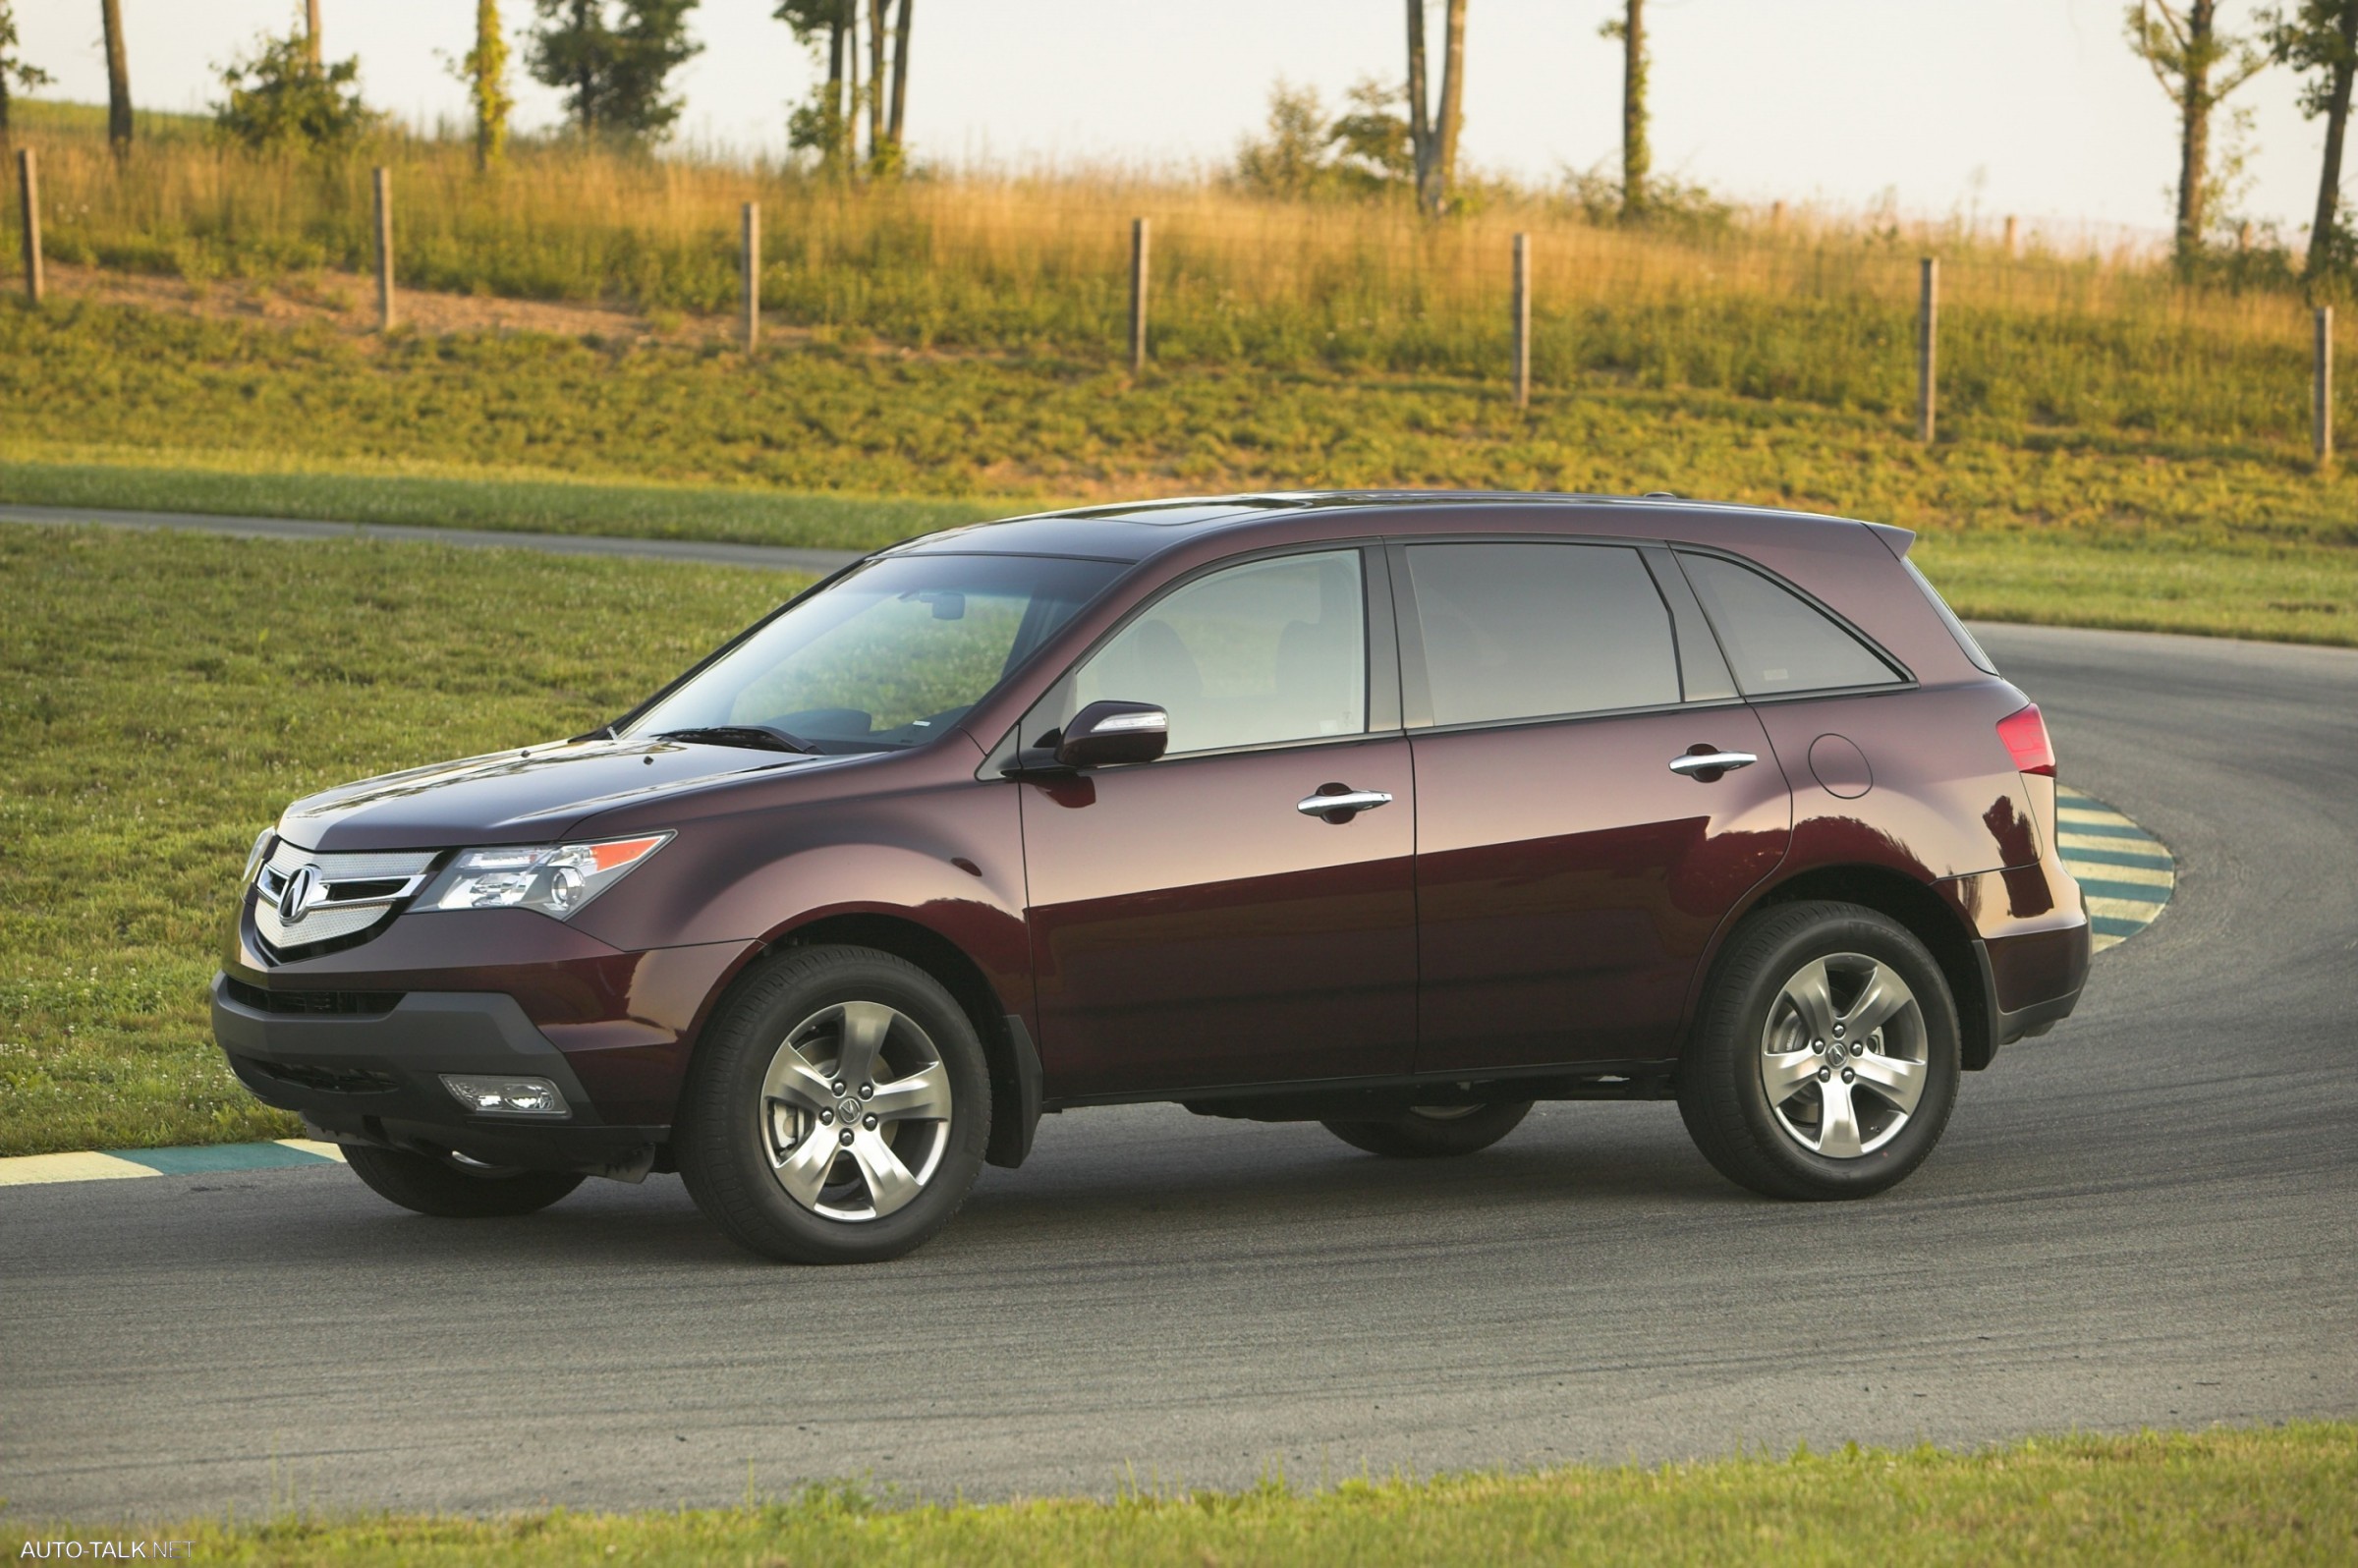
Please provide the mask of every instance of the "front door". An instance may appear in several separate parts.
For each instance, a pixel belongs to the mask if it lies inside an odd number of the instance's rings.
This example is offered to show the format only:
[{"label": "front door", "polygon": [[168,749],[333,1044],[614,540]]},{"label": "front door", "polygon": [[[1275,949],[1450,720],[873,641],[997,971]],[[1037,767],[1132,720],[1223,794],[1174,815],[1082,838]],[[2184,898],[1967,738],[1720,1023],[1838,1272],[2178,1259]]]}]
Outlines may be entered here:
[{"label": "front door", "polygon": [[[1389,658],[1378,660],[1371,702],[1366,561],[1358,548],[1262,558],[1198,577],[1152,603],[1059,685],[1025,738],[1098,699],[1156,702],[1170,714],[1170,750],[1161,761],[1021,785],[1040,1049],[1051,1091],[1062,1098],[1406,1072],[1415,1050],[1416,939],[1413,857],[1417,805],[1408,744],[1390,724],[1397,692]],[[1302,803],[1346,790],[1390,796],[1389,802],[1346,814],[1304,812]]]},{"label": "front door", "polygon": [[[1658,581],[1637,548],[1516,541],[1405,547],[1404,623],[1420,634],[1406,657],[1418,794],[1422,1072],[1649,1060],[1673,1055],[1687,991],[1712,933],[1734,904],[1780,862],[1790,835],[1790,796],[1756,713],[1734,699],[1723,663],[1663,551]],[[1675,773],[1670,764],[1700,752],[1752,756],[1751,765]]]}]

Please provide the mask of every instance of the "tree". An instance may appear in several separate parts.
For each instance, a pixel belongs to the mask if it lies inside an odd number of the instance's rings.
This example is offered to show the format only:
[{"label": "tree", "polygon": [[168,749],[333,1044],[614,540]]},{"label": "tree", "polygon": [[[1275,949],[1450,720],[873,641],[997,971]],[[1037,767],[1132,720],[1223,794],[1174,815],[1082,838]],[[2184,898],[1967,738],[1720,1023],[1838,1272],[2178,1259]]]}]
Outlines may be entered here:
[{"label": "tree", "polygon": [[1644,0],[1625,0],[1624,17],[1604,24],[1600,34],[1622,42],[1624,57],[1621,214],[1625,222],[1643,219],[1648,205],[1651,159],[1647,98],[1649,63],[1644,28]]},{"label": "tree", "polygon": [[822,165],[840,170],[860,163],[858,127],[864,112],[868,129],[866,168],[880,175],[897,172],[904,162],[908,65],[914,0],[871,0],[867,9],[868,83],[860,84],[862,7],[857,0],[777,0],[773,14],[790,28],[799,43],[824,52],[828,75],[812,101],[794,106],[789,118],[789,145],[818,152]]},{"label": "tree", "polygon": [[1289,198],[1309,195],[1324,182],[1331,134],[1319,95],[1313,87],[1295,87],[1281,78],[1271,88],[1264,136],[1246,140],[1239,147],[1235,165],[1236,183],[1257,194]]},{"label": "tree", "polygon": [[321,25],[319,0],[306,0],[305,52],[310,64],[315,68],[321,64]]},{"label": "tree", "polygon": [[478,0],[475,45],[457,64],[456,74],[467,84],[476,120],[476,147],[477,170],[485,170],[503,158],[508,137],[508,120],[515,104],[507,83],[508,47],[501,26],[497,0]]},{"label": "tree", "polygon": [[299,31],[278,37],[263,37],[253,56],[234,61],[221,75],[229,96],[214,107],[216,126],[249,148],[265,151],[306,150],[333,151],[347,149],[375,126],[378,117],[361,102],[357,57],[323,67],[311,57],[309,37]]},{"label": "tree", "polygon": [[10,110],[12,94],[17,91],[29,91],[49,84],[54,80],[48,73],[26,62],[18,53],[19,37],[12,0],[0,0],[0,151],[9,147],[11,140]]},{"label": "tree", "polygon": [[852,17],[850,0],[779,0],[772,15],[787,25],[798,42],[816,50],[823,35],[826,78],[811,102],[794,106],[788,116],[789,146],[817,153],[822,167],[838,172],[849,166],[852,155],[852,124],[846,100],[846,71]]},{"label": "tree", "polygon": [[1404,96],[1404,89],[1385,86],[1375,79],[1362,79],[1347,91],[1348,109],[1327,127],[1326,140],[1335,154],[1331,167],[1339,178],[1370,193],[1402,188],[1414,194],[1416,170],[1411,123],[1395,109]]},{"label": "tree", "polygon": [[2326,132],[2319,187],[2304,272],[2311,279],[2351,259],[2351,238],[2340,221],[2339,200],[2345,134],[2351,103],[2354,73],[2358,73],[2358,0],[2300,0],[2289,10],[2277,9],[2264,15],[2264,36],[2271,58],[2305,75],[2299,104],[2305,116],[2326,118]]},{"label": "tree", "polygon": [[1436,217],[1446,210],[1454,184],[1456,160],[1463,117],[1463,66],[1466,0],[1444,0],[1444,38],[1440,97],[1437,111],[1428,116],[1426,23],[1426,0],[1408,0],[1408,129],[1420,207]]},{"label": "tree", "polygon": [[2265,67],[2269,59],[2250,39],[2219,30],[2218,21],[2218,0],[2187,0],[2176,6],[2165,0],[2139,0],[2127,11],[2127,39],[2176,105],[2180,120],[2180,152],[2175,220],[2175,246],[2182,265],[2199,254],[2215,184],[2210,152],[2212,115],[2217,106]]},{"label": "tree", "polygon": [[567,111],[582,135],[637,141],[659,140],[670,133],[684,104],[664,89],[672,72],[702,50],[687,34],[688,18],[697,0],[535,0],[536,18],[527,63],[533,79],[563,92]]},{"label": "tree", "polygon": [[108,138],[111,148],[119,158],[129,153],[133,136],[133,115],[124,36],[119,0],[101,0],[103,33],[109,84]]}]

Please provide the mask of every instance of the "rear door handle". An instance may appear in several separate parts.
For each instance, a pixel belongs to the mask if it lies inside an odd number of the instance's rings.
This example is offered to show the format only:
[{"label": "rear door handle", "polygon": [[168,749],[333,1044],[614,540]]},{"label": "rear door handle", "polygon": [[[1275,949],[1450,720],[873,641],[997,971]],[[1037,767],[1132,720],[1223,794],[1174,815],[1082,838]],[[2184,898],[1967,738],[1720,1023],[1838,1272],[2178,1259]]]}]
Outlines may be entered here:
[{"label": "rear door handle", "polygon": [[1390,793],[1371,790],[1356,790],[1332,794],[1315,794],[1300,801],[1296,811],[1306,815],[1325,817],[1329,820],[1347,819],[1350,814],[1391,804],[1394,798]]},{"label": "rear door handle", "polygon": [[1692,776],[1704,773],[1717,774],[1746,767],[1758,761],[1756,754],[1737,752],[1713,752],[1698,755],[1684,755],[1673,758],[1668,765],[1671,772],[1684,776]]}]

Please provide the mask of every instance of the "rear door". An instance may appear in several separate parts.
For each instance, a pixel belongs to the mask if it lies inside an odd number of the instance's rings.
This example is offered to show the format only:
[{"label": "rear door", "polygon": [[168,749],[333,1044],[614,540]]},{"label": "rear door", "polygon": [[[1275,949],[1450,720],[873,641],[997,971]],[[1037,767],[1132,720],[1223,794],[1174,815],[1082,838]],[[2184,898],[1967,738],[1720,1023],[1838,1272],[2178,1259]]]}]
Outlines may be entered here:
[{"label": "rear door", "polygon": [[[1738,697],[1701,612],[1666,551],[1617,544],[1522,540],[1395,545],[1393,573],[1401,627],[1404,705],[1416,769],[1420,1072],[1656,1060],[1674,1054],[1685,997],[1712,931],[1737,901],[1779,863],[1790,837],[1790,795],[1758,718]],[[1695,771],[1691,756],[1730,754],[1753,761]]]}]

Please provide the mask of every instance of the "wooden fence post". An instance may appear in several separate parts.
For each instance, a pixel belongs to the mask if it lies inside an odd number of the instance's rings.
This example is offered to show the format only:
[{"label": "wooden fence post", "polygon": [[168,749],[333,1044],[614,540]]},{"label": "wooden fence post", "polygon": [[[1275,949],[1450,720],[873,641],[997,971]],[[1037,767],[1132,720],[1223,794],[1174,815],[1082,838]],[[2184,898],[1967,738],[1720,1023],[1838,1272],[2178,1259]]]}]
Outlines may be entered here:
[{"label": "wooden fence post", "polygon": [[1918,356],[1919,386],[1918,419],[1920,440],[1929,444],[1935,440],[1937,402],[1937,258],[1928,256],[1921,259],[1920,310]]},{"label": "wooden fence post", "polygon": [[2319,472],[2329,471],[2332,463],[2332,308],[2321,306],[2314,313],[2313,428],[2313,448]]},{"label": "wooden fence post", "polygon": [[18,157],[20,174],[23,231],[23,243],[28,298],[32,305],[39,307],[45,296],[38,192],[37,166],[34,149],[28,146],[19,149]]},{"label": "wooden fence post", "polygon": [[394,267],[392,203],[389,169],[380,165],[373,170],[374,220],[380,331],[391,332],[395,322]]},{"label": "wooden fence post", "polygon": [[1531,365],[1531,260],[1530,235],[1518,232],[1513,238],[1513,266],[1514,368],[1515,398],[1518,407],[1527,407],[1530,399]]},{"label": "wooden fence post", "polygon": [[1134,374],[1144,371],[1148,354],[1148,307],[1150,231],[1148,218],[1142,216],[1134,219],[1132,237],[1130,313],[1129,317],[1131,369]]},{"label": "wooden fence post", "polygon": [[758,202],[747,201],[742,206],[742,259],[743,332],[745,349],[750,355],[758,345],[760,304],[760,226]]}]

